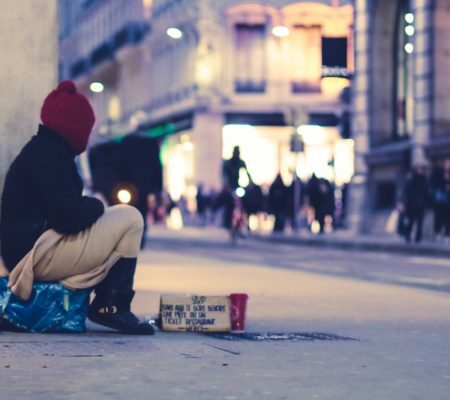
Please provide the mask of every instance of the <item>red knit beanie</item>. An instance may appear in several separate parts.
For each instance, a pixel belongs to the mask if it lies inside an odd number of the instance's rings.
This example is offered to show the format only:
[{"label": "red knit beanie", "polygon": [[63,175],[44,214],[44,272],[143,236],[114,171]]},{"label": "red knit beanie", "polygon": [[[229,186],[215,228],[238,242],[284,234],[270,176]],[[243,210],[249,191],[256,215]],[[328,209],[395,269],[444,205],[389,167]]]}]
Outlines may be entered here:
[{"label": "red knit beanie", "polygon": [[71,81],[68,80],[60,82],[57,89],[52,91],[46,98],[41,109],[41,117],[42,123],[66,139],[75,153],[79,154],[86,150],[88,139],[95,121],[95,116],[92,108],[89,102],[85,96],[77,92],[76,85]]}]

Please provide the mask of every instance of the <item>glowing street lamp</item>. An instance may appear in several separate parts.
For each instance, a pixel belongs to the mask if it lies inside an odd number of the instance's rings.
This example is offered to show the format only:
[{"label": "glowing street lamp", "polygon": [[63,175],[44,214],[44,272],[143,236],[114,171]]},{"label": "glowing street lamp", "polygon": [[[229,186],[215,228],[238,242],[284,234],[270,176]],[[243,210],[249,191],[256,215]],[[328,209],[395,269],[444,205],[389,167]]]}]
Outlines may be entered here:
[{"label": "glowing street lamp", "polygon": [[104,85],[100,82],[92,82],[89,87],[91,91],[95,93],[99,93],[103,92],[104,88]]},{"label": "glowing street lamp", "polygon": [[183,37],[183,33],[180,29],[173,27],[167,29],[166,34],[170,37],[174,39],[180,39]]}]

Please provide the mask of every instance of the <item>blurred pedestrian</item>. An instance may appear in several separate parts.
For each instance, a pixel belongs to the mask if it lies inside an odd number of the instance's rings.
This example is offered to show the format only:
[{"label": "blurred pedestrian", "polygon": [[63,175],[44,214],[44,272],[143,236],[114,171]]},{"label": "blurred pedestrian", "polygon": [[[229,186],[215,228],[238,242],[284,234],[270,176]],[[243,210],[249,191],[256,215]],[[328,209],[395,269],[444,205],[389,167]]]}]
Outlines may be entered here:
[{"label": "blurred pedestrian", "polygon": [[323,178],[319,178],[313,173],[307,185],[307,194],[310,207],[312,207],[314,211],[314,220],[319,224],[319,233],[321,234],[325,232],[325,227],[328,216],[331,220],[331,223],[334,224],[336,205],[334,190],[334,184]]},{"label": "blurred pedestrian", "polygon": [[328,215],[333,223],[334,217],[335,205],[334,188],[332,184],[327,180],[322,177],[319,181],[318,189],[319,188],[318,202],[316,210],[316,219],[319,224],[319,233],[325,233],[325,228],[326,218]]},{"label": "blurred pedestrian", "polygon": [[217,222],[218,217],[217,216],[220,211],[220,192],[215,188],[211,188],[211,189],[208,196],[207,204],[207,208],[209,211],[209,220],[211,224],[216,225],[218,224],[218,220]]},{"label": "blurred pedestrian", "polygon": [[445,208],[445,212],[446,211],[444,216],[445,220],[445,228],[444,233],[447,238],[450,238],[450,159],[446,159],[444,162],[444,175],[445,187],[445,191],[447,194],[447,204]]},{"label": "blurred pedestrian", "polygon": [[232,224],[233,212],[235,204],[234,196],[236,196],[229,186],[225,185],[217,198],[217,202],[216,207],[221,209],[223,214],[222,215],[222,227],[228,230],[231,229]]},{"label": "blurred pedestrian", "polygon": [[196,199],[196,210],[198,221],[200,226],[204,226],[206,223],[207,202],[207,197],[204,192],[203,184],[200,183],[197,188]]},{"label": "blurred pedestrian", "polygon": [[239,146],[234,146],[233,153],[231,158],[224,161],[222,170],[223,184],[228,187],[232,190],[236,190],[239,186],[239,179],[241,170],[247,174],[249,178],[250,178],[245,161],[240,158],[240,150]]},{"label": "blurred pedestrian", "polygon": [[280,233],[284,232],[287,207],[287,198],[288,194],[287,189],[282,179],[281,174],[277,174],[276,178],[271,185],[269,189],[269,213],[275,216],[275,221],[273,231]]},{"label": "blurred pedestrian", "polygon": [[[299,177],[296,175],[292,182],[287,188],[287,210],[286,215],[290,222],[291,226],[294,230],[298,228],[298,215],[304,202],[305,192],[305,188],[303,183]],[[296,202],[295,196],[296,184],[297,186],[298,194],[297,205],[295,205],[295,200]]]},{"label": "blurred pedestrian", "polygon": [[320,191],[319,180],[314,172],[308,182],[306,188],[309,206],[313,209],[314,219],[316,221],[319,210],[321,199],[321,195]]},{"label": "blurred pedestrian", "polygon": [[447,224],[449,203],[450,199],[450,192],[447,188],[446,182],[445,171],[443,165],[437,165],[432,170],[430,177],[430,187],[431,201],[434,217],[434,237],[439,238],[445,234]]},{"label": "blurred pedestrian", "polygon": [[256,215],[261,212],[262,212],[263,208],[263,200],[264,202],[262,190],[260,186],[255,184],[251,179],[248,185],[245,189],[245,194],[242,199],[243,206],[246,213],[249,217],[252,215]]},{"label": "blurred pedestrian", "polygon": [[421,241],[422,237],[423,219],[424,221],[425,211],[429,203],[430,198],[428,182],[426,174],[426,164],[415,164],[405,180],[405,181],[402,193],[402,206],[405,216],[404,236],[407,242],[411,242],[411,235],[414,227],[415,229],[415,242],[418,243]]}]

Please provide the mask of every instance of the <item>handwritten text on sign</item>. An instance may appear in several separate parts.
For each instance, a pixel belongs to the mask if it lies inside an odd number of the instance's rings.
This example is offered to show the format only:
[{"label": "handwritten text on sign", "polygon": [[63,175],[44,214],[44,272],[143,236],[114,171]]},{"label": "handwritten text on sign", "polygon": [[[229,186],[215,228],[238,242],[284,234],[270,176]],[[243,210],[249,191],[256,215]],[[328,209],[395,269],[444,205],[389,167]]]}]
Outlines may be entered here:
[{"label": "handwritten text on sign", "polygon": [[226,296],[209,296],[187,295],[162,295],[160,308],[162,324],[162,330],[167,331],[209,332],[227,332],[231,330],[230,317],[230,309],[229,298]]}]

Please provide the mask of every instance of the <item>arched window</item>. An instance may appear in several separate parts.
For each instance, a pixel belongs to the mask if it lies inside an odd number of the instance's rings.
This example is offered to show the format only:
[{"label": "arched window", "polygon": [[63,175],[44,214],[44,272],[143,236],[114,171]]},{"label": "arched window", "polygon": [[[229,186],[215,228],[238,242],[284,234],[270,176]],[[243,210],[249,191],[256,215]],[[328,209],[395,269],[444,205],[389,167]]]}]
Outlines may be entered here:
[{"label": "arched window", "polygon": [[413,90],[413,57],[414,47],[413,43],[414,29],[414,15],[410,4],[411,0],[400,0],[397,12],[396,25],[394,71],[394,102],[395,106],[394,119],[394,133],[397,138],[401,138],[411,134],[413,129],[413,109],[414,105]]}]

